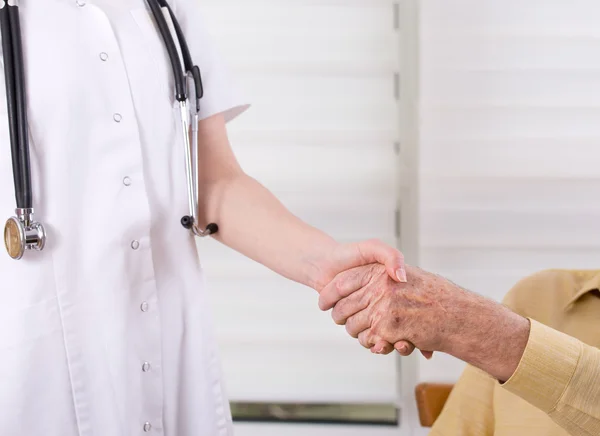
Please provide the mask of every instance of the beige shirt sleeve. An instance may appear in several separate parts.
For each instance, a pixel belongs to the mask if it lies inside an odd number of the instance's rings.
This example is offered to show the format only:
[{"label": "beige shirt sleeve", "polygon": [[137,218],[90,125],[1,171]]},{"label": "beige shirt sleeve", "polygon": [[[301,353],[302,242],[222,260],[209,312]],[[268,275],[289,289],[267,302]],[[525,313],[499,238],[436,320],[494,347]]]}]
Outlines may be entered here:
[{"label": "beige shirt sleeve", "polygon": [[530,319],[531,323],[531,331],[527,346],[518,368],[511,378],[502,387],[548,414],[550,418],[573,436],[600,436],[600,350],[585,344],[576,339]]},{"label": "beige shirt sleeve", "polygon": [[494,431],[493,400],[493,392],[496,381],[480,370],[468,365],[461,377],[454,387],[441,413],[432,428],[429,436],[480,436],[493,435]]}]

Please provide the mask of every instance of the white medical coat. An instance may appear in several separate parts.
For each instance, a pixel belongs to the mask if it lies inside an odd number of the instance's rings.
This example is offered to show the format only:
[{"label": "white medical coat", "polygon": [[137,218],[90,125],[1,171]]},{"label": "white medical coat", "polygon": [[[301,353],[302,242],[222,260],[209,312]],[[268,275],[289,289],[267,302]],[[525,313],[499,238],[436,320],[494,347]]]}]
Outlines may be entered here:
[{"label": "white medical coat", "polygon": [[[223,387],[199,261],[192,236],[179,223],[188,210],[184,159],[172,71],[163,43],[144,0],[20,0],[20,7],[28,92],[31,161],[36,218],[47,226],[47,246],[41,253],[29,252],[17,262],[0,252],[0,436],[132,436],[137,435],[196,436],[230,435],[231,429],[230,413]],[[196,0],[169,0],[187,37],[192,57],[202,70],[205,89],[200,118],[224,112],[228,121],[247,108],[232,90],[227,74],[206,37]],[[0,211],[3,220],[14,214],[15,203],[2,66],[0,90]]]}]

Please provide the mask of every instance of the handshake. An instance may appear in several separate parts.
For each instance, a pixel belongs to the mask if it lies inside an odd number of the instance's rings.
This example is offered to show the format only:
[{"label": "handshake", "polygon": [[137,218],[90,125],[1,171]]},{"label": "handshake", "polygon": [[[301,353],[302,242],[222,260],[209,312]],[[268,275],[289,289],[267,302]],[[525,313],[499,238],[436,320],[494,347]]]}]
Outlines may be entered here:
[{"label": "handshake", "polygon": [[504,306],[468,291],[438,275],[405,264],[402,254],[395,249],[375,240],[353,244],[340,245],[333,252],[314,287],[319,293],[319,306],[321,310],[332,310],[332,317],[336,324],[344,325],[348,333],[359,341],[362,346],[378,354],[389,354],[395,349],[400,355],[409,356],[417,347],[428,360],[435,351],[447,353],[482,369],[500,380],[507,380],[516,368],[526,345],[529,333],[529,321],[513,312]]}]

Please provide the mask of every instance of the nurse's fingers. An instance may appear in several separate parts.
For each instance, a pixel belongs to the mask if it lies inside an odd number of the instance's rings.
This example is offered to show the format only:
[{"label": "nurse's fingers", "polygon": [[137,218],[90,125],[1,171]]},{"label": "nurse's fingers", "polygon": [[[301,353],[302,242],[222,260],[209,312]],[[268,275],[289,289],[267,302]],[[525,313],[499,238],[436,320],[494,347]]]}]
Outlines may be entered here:
[{"label": "nurse's fingers", "polygon": [[[394,348],[403,356],[409,356],[414,351],[415,347],[413,344],[407,341],[400,341],[394,344]],[[419,350],[422,355],[429,361],[432,357],[434,352],[430,351]]]},{"label": "nurse's fingers", "polygon": [[426,351],[420,350],[421,354],[428,360],[432,359],[433,353],[432,351]]},{"label": "nurse's fingers", "polygon": [[394,350],[394,346],[388,342],[384,340],[379,339],[373,347],[371,347],[371,352],[375,354],[380,354],[385,355],[389,354]]},{"label": "nurse's fingers", "polygon": [[403,356],[409,356],[415,350],[415,346],[411,343],[407,341],[400,341],[393,345],[384,340],[378,339],[378,340],[372,338],[371,342],[376,342],[374,346],[371,347],[371,352],[378,354],[387,354],[391,353],[394,349]]},{"label": "nurse's fingers", "polygon": [[393,351],[394,347],[393,345],[373,334],[369,328],[359,333],[358,338],[359,343],[365,348],[370,349],[372,353],[381,354],[388,354]]},{"label": "nurse's fingers", "polygon": [[409,356],[415,349],[415,347],[411,342],[402,340],[404,341],[398,341],[395,345],[394,343],[394,348],[403,356]]}]

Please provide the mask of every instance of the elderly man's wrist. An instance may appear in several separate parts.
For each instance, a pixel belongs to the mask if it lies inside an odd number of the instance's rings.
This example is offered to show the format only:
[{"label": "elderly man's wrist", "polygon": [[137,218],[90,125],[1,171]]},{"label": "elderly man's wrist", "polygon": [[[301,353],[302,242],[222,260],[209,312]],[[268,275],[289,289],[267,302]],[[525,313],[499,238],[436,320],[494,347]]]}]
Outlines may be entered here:
[{"label": "elderly man's wrist", "polygon": [[506,381],[516,370],[527,344],[530,326],[528,320],[497,303],[481,298],[477,298],[469,305],[463,308],[464,312],[462,326],[457,331],[449,345],[450,349],[450,354],[474,366],[479,368],[501,381]]},{"label": "elderly man's wrist", "polygon": [[482,368],[495,378],[502,382],[506,381],[515,373],[527,346],[530,332],[530,324],[529,320],[511,311],[507,318],[510,318],[509,327],[503,331],[504,335],[502,341],[499,345],[500,349],[498,354],[498,358],[490,362],[489,368]]}]

